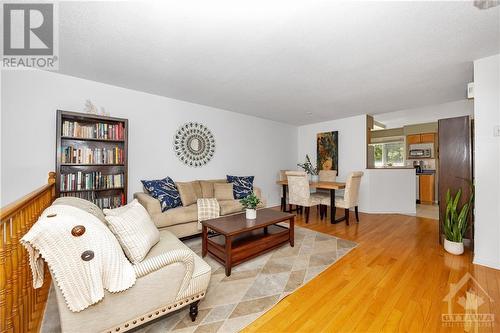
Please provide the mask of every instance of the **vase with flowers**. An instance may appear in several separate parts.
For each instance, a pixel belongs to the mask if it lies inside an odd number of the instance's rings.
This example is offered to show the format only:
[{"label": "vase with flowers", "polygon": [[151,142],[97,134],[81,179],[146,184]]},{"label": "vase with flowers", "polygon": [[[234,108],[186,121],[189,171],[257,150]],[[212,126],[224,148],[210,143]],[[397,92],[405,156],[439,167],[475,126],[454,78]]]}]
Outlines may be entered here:
[{"label": "vase with flowers", "polygon": [[305,161],[305,162],[301,164],[302,163],[297,164],[297,166],[304,170],[310,177],[311,182],[317,182],[319,178],[318,175],[318,168],[312,164],[312,163],[308,154],[306,154]]}]

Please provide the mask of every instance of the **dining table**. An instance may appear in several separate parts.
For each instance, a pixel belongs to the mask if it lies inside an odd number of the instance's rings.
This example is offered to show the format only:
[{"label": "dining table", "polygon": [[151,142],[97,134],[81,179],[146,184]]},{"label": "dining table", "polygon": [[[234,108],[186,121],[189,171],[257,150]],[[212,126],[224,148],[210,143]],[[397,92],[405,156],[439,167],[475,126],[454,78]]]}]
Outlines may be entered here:
[{"label": "dining table", "polygon": [[[335,214],[336,210],[335,203],[335,191],[345,189],[346,184],[342,182],[318,181],[317,182],[311,181],[308,186],[313,189],[322,189],[330,191],[330,223],[335,224],[345,220],[345,216],[339,219],[335,219]],[[286,210],[286,197],[288,184],[288,180],[280,180],[276,183],[282,186],[283,194],[281,200],[281,210],[289,213],[292,209]]]}]

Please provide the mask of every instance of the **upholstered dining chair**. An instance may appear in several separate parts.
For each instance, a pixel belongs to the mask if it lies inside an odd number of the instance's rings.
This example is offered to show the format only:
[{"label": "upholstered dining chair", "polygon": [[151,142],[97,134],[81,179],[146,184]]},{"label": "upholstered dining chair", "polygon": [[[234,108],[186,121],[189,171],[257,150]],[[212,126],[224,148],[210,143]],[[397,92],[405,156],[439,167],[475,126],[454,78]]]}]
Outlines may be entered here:
[{"label": "upholstered dining chair", "polygon": [[[287,200],[288,192],[288,187],[286,187],[287,191],[287,192],[285,196],[283,192],[283,187],[281,190],[281,206],[282,211],[286,211],[286,207],[288,199]],[[279,181],[286,181],[287,179],[286,172],[291,171],[293,170],[280,170],[279,173]]]},{"label": "upholstered dining chair", "polygon": [[305,208],[306,220],[307,224],[309,220],[310,207],[314,206],[318,206],[321,202],[322,197],[314,193],[310,193],[309,181],[306,173],[302,171],[287,171],[286,174],[288,182],[289,201],[290,205],[296,205]]},{"label": "upholstered dining chair", "polygon": [[[336,180],[337,171],[335,170],[320,170],[318,174],[319,178],[318,176],[320,182],[335,182]],[[331,191],[322,189],[317,189],[316,192],[322,195],[327,195],[329,198],[330,192]]]},{"label": "upholstered dining chair", "polygon": [[[364,173],[360,171],[356,171],[351,173],[347,178],[346,185],[343,196],[335,198],[335,206],[334,215],[337,208],[344,208],[345,212],[345,216],[338,221],[346,220],[346,224],[349,224],[349,209],[354,207],[355,211],[356,221],[359,222],[358,208],[359,190],[361,179]],[[321,205],[330,206],[330,198],[322,196]],[[326,217],[326,209],[324,214]]]},{"label": "upholstered dining chair", "polygon": [[336,180],[337,171],[335,170],[320,170],[319,173],[319,181],[335,182]]},{"label": "upholstered dining chair", "polygon": [[[320,170],[318,174],[318,179],[321,183],[323,181],[326,182],[335,182],[337,174],[337,170]],[[316,189],[316,193],[324,198],[329,198],[330,196],[330,190],[322,189]],[[323,214],[325,211],[322,205],[320,205],[319,208],[320,214],[320,218],[323,218]]]}]

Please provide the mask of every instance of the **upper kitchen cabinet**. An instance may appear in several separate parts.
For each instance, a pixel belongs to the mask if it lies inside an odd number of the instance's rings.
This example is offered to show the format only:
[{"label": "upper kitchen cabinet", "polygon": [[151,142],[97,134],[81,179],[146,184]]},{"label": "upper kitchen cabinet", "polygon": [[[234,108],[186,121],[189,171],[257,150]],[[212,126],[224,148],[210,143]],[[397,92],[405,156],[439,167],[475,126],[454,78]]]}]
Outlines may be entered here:
[{"label": "upper kitchen cabinet", "polygon": [[421,134],[421,143],[434,143],[435,141],[436,134],[434,133],[423,133],[425,134]]},{"label": "upper kitchen cabinet", "polygon": [[417,134],[413,135],[408,135],[407,138],[407,144],[417,144],[421,143],[421,136],[420,134]]},{"label": "upper kitchen cabinet", "polygon": [[435,143],[435,139],[436,135],[435,133],[424,133],[422,134],[418,134],[408,135],[407,138],[407,144],[412,144],[431,143]]}]

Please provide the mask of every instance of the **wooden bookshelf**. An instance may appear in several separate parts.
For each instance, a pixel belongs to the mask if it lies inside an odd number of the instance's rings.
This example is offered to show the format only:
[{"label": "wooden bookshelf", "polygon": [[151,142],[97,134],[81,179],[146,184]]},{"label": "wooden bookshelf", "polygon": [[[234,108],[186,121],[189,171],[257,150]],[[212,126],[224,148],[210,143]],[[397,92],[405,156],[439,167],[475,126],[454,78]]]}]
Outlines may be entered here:
[{"label": "wooden bookshelf", "polygon": [[112,208],[120,206],[127,202],[128,150],[128,120],[124,119],[69,111],[57,110],[56,123],[56,196],[76,196],[93,202],[102,208]]}]

